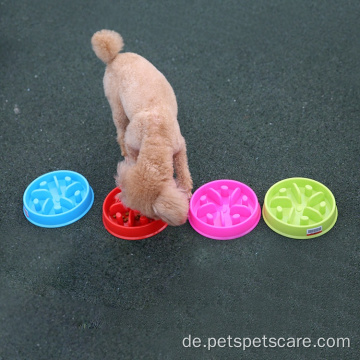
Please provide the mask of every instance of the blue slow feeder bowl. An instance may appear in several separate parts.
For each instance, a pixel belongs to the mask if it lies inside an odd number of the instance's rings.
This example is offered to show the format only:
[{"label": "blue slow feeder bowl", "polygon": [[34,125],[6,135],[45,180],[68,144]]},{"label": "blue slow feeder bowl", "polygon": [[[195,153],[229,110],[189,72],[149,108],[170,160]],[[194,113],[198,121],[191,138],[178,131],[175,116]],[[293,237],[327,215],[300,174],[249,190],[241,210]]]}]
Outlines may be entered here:
[{"label": "blue slow feeder bowl", "polygon": [[33,224],[41,227],[52,228],[65,226],[75,222],[84,216],[90,209],[94,200],[94,195],[93,191],[85,177],[78,173],[67,170],[60,170],[58,171],[50,172],[43,175],[34,180],[26,189],[23,196],[23,210],[26,217]]}]

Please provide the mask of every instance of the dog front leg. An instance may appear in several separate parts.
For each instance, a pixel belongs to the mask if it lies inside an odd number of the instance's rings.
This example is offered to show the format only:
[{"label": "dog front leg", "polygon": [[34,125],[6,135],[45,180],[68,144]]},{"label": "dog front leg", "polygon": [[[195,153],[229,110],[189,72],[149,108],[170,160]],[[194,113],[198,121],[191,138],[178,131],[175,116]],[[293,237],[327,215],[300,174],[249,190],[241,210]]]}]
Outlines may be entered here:
[{"label": "dog front leg", "polygon": [[174,162],[174,167],[176,175],[176,180],[177,186],[183,189],[187,194],[189,199],[192,194],[193,183],[189,169],[186,149],[185,140],[181,148],[178,152],[174,154],[173,158]]}]

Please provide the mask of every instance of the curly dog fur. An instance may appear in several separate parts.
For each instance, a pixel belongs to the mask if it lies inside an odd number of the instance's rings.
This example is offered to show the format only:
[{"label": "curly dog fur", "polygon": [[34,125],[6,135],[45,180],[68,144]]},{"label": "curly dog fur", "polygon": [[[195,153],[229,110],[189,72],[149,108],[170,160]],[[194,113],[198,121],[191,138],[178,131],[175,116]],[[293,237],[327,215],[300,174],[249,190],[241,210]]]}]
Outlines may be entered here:
[{"label": "curly dog fur", "polygon": [[[186,222],[192,188],[192,181],[188,166],[185,140],[181,134],[177,118],[177,103],[173,89],[162,73],[157,70],[149,61],[139,55],[132,53],[120,53],[124,45],[122,37],[116,32],[109,30],[102,30],[95,33],[91,40],[93,49],[97,56],[107,65],[103,81],[105,94],[111,107],[113,120],[117,130],[117,139],[125,159],[118,164],[116,182],[121,190],[120,196],[123,203],[128,207],[139,211],[146,216],[155,219],[161,219],[171,225],[180,225]],[[176,181],[174,177],[174,170],[176,174]]]}]

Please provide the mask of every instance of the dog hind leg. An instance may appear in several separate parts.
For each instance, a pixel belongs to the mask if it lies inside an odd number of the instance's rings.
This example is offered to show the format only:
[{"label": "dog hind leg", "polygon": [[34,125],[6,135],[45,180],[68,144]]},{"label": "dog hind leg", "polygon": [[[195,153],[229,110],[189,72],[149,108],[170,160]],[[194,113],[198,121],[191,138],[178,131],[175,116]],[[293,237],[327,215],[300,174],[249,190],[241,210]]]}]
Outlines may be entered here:
[{"label": "dog hind leg", "polygon": [[111,104],[112,113],[113,119],[117,132],[117,141],[120,146],[121,150],[121,155],[125,157],[127,156],[127,153],[125,143],[125,135],[126,129],[129,123],[129,120],[121,104],[117,103],[118,104]]}]

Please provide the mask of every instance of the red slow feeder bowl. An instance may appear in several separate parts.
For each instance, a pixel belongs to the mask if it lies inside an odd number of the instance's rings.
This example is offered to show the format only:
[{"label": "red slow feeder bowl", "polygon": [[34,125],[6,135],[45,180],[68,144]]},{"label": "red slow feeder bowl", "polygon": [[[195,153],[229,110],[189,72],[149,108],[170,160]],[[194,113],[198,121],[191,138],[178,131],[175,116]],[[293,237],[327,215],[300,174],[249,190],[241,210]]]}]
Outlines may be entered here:
[{"label": "red slow feeder bowl", "polygon": [[107,231],[116,237],[127,240],[141,240],[153,236],[157,234],[167,227],[167,224],[161,220],[154,220],[142,215],[138,211],[130,209],[124,206],[117,196],[122,191],[118,188],[114,188],[105,199],[103,205],[103,223]]}]

